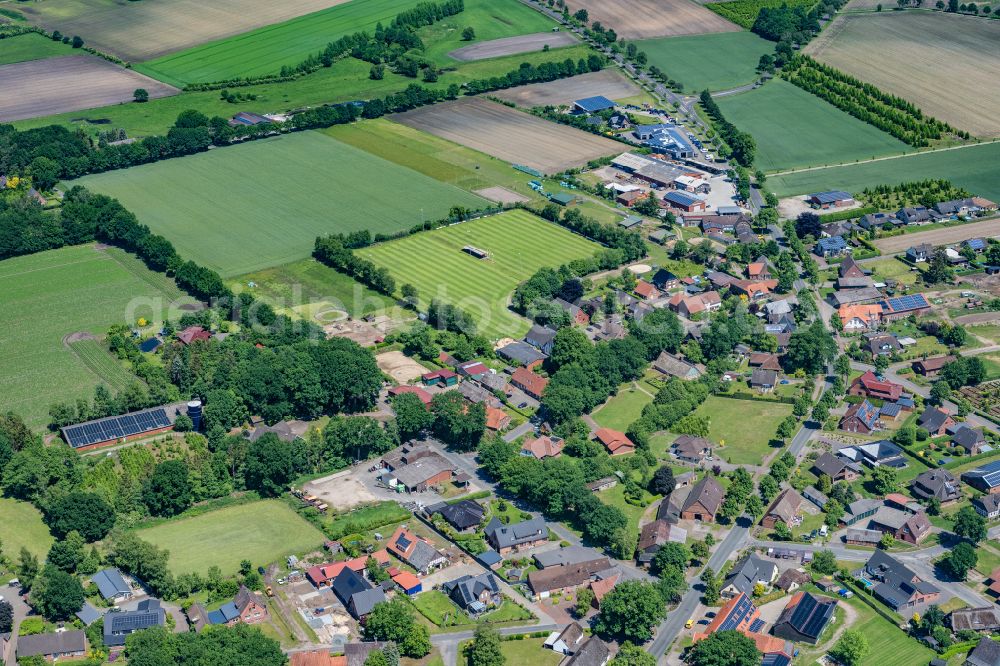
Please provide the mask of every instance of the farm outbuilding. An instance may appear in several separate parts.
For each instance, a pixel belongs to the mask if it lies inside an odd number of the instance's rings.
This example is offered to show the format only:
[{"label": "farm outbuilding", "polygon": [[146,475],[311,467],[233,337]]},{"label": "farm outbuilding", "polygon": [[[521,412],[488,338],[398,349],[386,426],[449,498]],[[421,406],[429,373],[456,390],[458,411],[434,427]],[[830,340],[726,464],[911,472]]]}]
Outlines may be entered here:
[{"label": "farm outbuilding", "polygon": [[573,106],[574,113],[595,113],[606,110],[612,109],[616,106],[613,101],[603,96],[593,96],[574,101]]}]

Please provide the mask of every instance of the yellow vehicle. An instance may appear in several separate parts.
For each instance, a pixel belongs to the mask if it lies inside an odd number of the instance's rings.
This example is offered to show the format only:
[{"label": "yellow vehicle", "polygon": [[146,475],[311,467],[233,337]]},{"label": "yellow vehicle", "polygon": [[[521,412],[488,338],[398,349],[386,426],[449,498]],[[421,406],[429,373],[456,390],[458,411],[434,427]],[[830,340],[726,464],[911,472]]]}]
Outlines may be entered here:
[{"label": "yellow vehicle", "polygon": [[267,586],[265,592],[266,590],[266,595],[269,597],[273,597],[274,595],[273,591],[271,586]]},{"label": "yellow vehicle", "polygon": [[685,626],[686,629],[689,629],[693,627],[694,621],[693,619],[690,619],[686,621]]}]

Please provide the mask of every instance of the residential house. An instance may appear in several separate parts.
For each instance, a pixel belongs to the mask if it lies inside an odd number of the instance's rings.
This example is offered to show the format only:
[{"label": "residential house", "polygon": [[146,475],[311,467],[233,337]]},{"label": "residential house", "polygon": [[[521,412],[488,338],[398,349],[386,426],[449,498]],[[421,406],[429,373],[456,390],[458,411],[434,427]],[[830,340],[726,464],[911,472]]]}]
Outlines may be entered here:
[{"label": "residential house", "polygon": [[703,312],[713,312],[720,309],[722,302],[718,291],[711,291],[688,295],[683,292],[679,292],[673,295],[667,302],[667,307],[681,315],[688,318]]},{"label": "residential house", "polygon": [[472,500],[462,500],[453,504],[446,503],[435,511],[460,533],[479,526],[485,515],[485,508],[478,503]]},{"label": "residential house", "polygon": [[560,666],[606,666],[610,659],[610,651],[605,643],[595,637],[591,637],[568,659]]},{"label": "residential house", "polygon": [[447,565],[448,561],[447,557],[441,553],[427,540],[417,535],[403,526],[399,526],[387,542],[386,549],[391,553],[414,568],[417,572],[424,574],[433,569]]},{"label": "residential house", "polygon": [[394,386],[387,391],[390,398],[405,394],[411,394],[416,395],[418,399],[422,402],[426,409],[430,409],[432,397],[427,391],[420,387],[410,385]]},{"label": "residential house", "polygon": [[783,522],[790,527],[799,513],[803,499],[801,495],[793,488],[789,488],[780,492],[765,514],[761,522],[762,526],[768,529],[773,529],[778,521]]},{"label": "residential house", "polygon": [[209,341],[212,337],[212,333],[199,326],[190,326],[175,334],[177,339],[186,346],[201,341]]},{"label": "residential house", "polygon": [[712,453],[713,445],[711,441],[701,437],[685,434],[681,434],[671,445],[671,451],[677,459],[695,464],[699,464],[708,455]]},{"label": "residential house", "polygon": [[865,230],[877,229],[881,229],[888,225],[892,227],[902,226],[904,223],[893,215],[888,213],[880,212],[868,214],[861,217],[857,225]]},{"label": "residential house", "polygon": [[707,522],[713,522],[716,514],[723,501],[725,492],[713,476],[707,475],[693,486],[680,509],[680,515],[681,519],[696,520]]},{"label": "residential house", "polygon": [[896,212],[896,218],[905,224],[923,224],[932,221],[934,216],[930,210],[923,206],[916,206],[914,207],[905,207]]},{"label": "residential house", "polygon": [[800,587],[812,581],[812,577],[804,571],[796,569],[787,569],[782,572],[774,583],[774,587],[788,593],[793,592]]},{"label": "residential house", "polygon": [[916,513],[912,513],[888,506],[880,506],[870,520],[869,528],[893,535],[897,540],[915,545],[922,541],[929,533],[931,526],[925,513],[921,511]]},{"label": "residential house", "polygon": [[778,373],[773,370],[766,370],[758,368],[753,370],[749,383],[750,387],[761,393],[766,393],[772,391],[777,384],[778,380]]},{"label": "residential house", "polygon": [[446,483],[452,479],[455,473],[455,465],[449,460],[436,451],[430,451],[428,454],[402,466],[391,467],[392,473],[383,475],[388,477],[387,481],[395,481],[395,485],[400,485],[410,492],[420,492],[432,487]]},{"label": "residential house", "polygon": [[827,191],[810,194],[806,197],[806,201],[815,208],[824,209],[848,207],[854,205],[855,201],[852,195],[844,191]]},{"label": "residential house", "polygon": [[657,371],[669,377],[676,377],[687,380],[691,380],[696,379],[701,376],[702,372],[698,367],[680,358],[665,351],[662,351],[653,364],[653,368]]},{"label": "residential house", "polygon": [[848,395],[861,396],[882,401],[897,401],[903,393],[903,387],[878,377],[869,369],[854,380],[848,390]]},{"label": "residential house", "polygon": [[491,405],[495,407],[499,407],[499,402],[492,391],[477,382],[471,381],[464,381],[458,387],[458,392],[470,402],[474,404],[484,404]]},{"label": "residential house", "polygon": [[106,647],[116,647],[123,646],[128,635],[136,631],[156,626],[166,626],[166,614],[159,600],[150,598],[138,602],[136,610],[130,611],[109,612],[104,616],[103,639]]},{"label": "residential house", "polygon": [[868,304],[843,305],[838,308],[838,314],[845,332],[852,332],[872,330],[877,329],[881,321],[882,307],[877,304],[870,303]]},{"label": "residential house", "polygon": [[524,341],[539,350],[546,355],[551,354],[552,348],[556,334],[556,331],[550,328],[536,324],[532,326],[526,335]]},{"label": "residential house", "polygon": [[494,574],[488,572],[475,575],[464,575],[454,580],[446,582],[442,585],[443,591],[461,608],[474,614],[479,614],[491,607],[499,606],[502,602],[502,595],[499,583]]},{"label": "residential house", "polygon": [[859,472],[856,468],[849,466],[848,462],[827,452],[823,452],[813,463],[813,469],[818,476],[824,474],[828,475],[833,482],[843,481],[850,482],[858,478]]},{"label": "residential house", "polygon": [[488,405],[486,407],[486,429],[496,432],[501,432],[505,430],[509,427],[511,420],[511,416],[501,409]]},{"label": "residential house", "polygon": [[1000,610],[993,606],[956,609],[949,614],[949,619],[953,632],[968,630],[982,632],[988,631],[993,632],[1000,630]]},{"label": "residential house", "polygon": [[667,291],[676,288],[679,282],[677,276],[670,271],[664,268],[659,268],[653,275],[650,281],[655,287],[661,291]]},{"label": "residential house", "polygon": [[685,543],[687,535],[687,531],[662,519],[658,519],[645,525],[641,528],[637,548],[637,558],[640,564],[649,563],[663,544],[670,542]]},{"label": "residential house", "polygon": [[801,591],[795,593],[778,618],[771,632],[777,637],[796,642],[804,642],[814,645],[818,643],[821,636],[834,617],[834,612],[837,603],[835,599],[817,596],[810,593]]},{"label": "residential house", "polygon": [[872,518],[884,504],[881,500],[863,498],[854,501],[844,507],[845,511],[840,521],[845,525],[852,526],[864,520]]},{"label": "residential house", "polygon": [[772,278],[769,263],[766,257],[762,256],[757,258],[754,262],[749,263],[746,269],[746,275],[748,279],[755,280],[768,280]]},{"label": "residential house", "polygon": [[841,236],[848,238],[857,228],[855,224],[848,220],[843,221],[837,221],[821,224],[821,234],[826,237]]},{"label": "residential house", "polygon": [[268,611],[264,601],[259,595],[251,591],[245,586],[241,585],[239,590],[232,601],[213,611],[207,611],[203,605],[198,603],[192,605],[187,613],[196,631],[201,631],[207,626],[221,625],[232,626],[239,623],[250,624],[255,624],[267,619]]},{"label": "residential house", "polygon": [[519,388],[533,398],[540,400],[547,385],[550,379],[541,376],[528,369],[523,367],[518,367],[511,376],[511,382],[515,387]]},{"label": "residential house", "polygon": [[972,506],[980,515],[989,520],[994,520],[1000,517],[1000,494],[989,494],[977,497],[972,500]]},{"label": "residential house", "polygon": [[116,568],[108,568],[98,572],[91,577],[91,582],[97,586],[100,594],[105,600],[116,604],[121,601],[132,598],[133,594],[132,588],[125,580],[120,571]]},{"label": "residential house", "polygon": [[963,248],[968,248],[977,254],[985,251],[988,245],[985,239],[981,238],[974,238],[970,239],[966,239],[962,244]]},{"label": "residential house", "polygon": [[332,582],[331,588],[337,597],[352,616],[360,621],[368,615],[378,603],[386,601],[386,597],[381,587],[372,586],[362,575],[345,566]]},{"label": "residential house", "polygon": [[246,434],[248,440],[252,442],[256,441],[266,434],[274,434],[280,440],[284,442],[290,443],[304,436],[308,430],[309,426],[308,422],[299,420],[293,420],[291,421],[281,421],[273,425],[269,425],[262,423],[255,426],[253,430]]},{"label": "residential house", "polygon": [[947,356],[931,357],[931,358],[915,360],[911,365],[914,372],[926,377],[936,377],[943,367],[947,364],[955,360],[954,356],[949,355]]},{"label": "residential house", "polygon": [[777,286],[777,280],[735,280],[729,285],[732,292],[738,296],[745,296],[749,301],[756,302],[767,299]]},{"label": "residential house", "polygon": [[633,291],[636,295],[645,300],[654,300],[660,297],[660,293],[654,285],[643,280],[638,280]]},{"label": "residential house", "polygon": [[925,262],[932,257],[934,249],[932,245],[925,243],[919,245],[910,247],[906,251],[905,255],[908,260],[914,263],[920,263]]},{"label": "residential house", "polygon": [[916,498],[926,500],[937,499],[943,504],[961,499],[962,495],[958,480],[949,471],[942,469],[931,469],[923,472],[914,479],[910,486],[911,494]]},{"label": "residential house", "polygon": [[560,631],[556,631],[551,633],[544,643],[544,646],[556,652],[566,655],[571,655],[579,650],[582,646],[587,637],[579,623],[573,621]]},{"label": "residential house", "polygon": [[556,298],[555,303],[568,314],[569,314],[574,324],[586,326],[589,323],[590,319],[589,315],[578,306],[561,298]]},{"label": "residential house", "polygon": [[522,341],[515,341],[497,349],[497,353],[501,358],[529,369],[533,369],[541,365],[548,356],[541,352],[537,347]]},{"label": "residential house", "polygon": [[608,428],[599,428],[594,434],[595,439],[605,446],[611,456],[616,456],[634,453],[635,449],[634,443],[622,432]]},{"label": "residential house", "polygon": [[897,612],[917,605],[935,603],[940,595],[938,588],[922,579],[911,570],[883,550],[876,550],[863,568],[868,578],[877,583],[872,590],[875,595]]},{"label": "residential house", "polygon": [[695,643],[720,630],[734,630],[746,634],[758,623],[760,612],[753,602],[750,595],[741,593],[730,598],[726,601],[703,633],[695,633],[693,637]]},{"label": "residential house", "polygon": [[867,434],[879,429],[883,426],[879,418],[879,410],[871,403],[867,399],[859,403],[850,406],[845,414],[842,418],[839,425],[840,429],[849,432]]},{"label": "residential house", "polygon": [[925,428],[932,437],[945,435],[948,428],[955,425],[955,422],[947,411],[941,408],[935,407],[928,407],[919,417],[917,421],[918,427]]},{"label": "residential house", "polygon": [[752,596],[755,586],[759,584],[769,589],[778,574],[777,567],[774,563],[759,557],[751,553],[736,562],[723,582],[721,592],[723,597],[732,597],[742,595]]},{"label": "residential house", "polygon": [[868,277],[869,274],[862,268],[852,256],[848,255],[844,259],[840,264],[838,268],[838,278],[861,278]]},{"label": "residential house", "polygon": [[306,578],[317,587],[323,587],[331,585],[333,580],[345,569],[351,569],[357,573],[362,572],[366,569],[368,557],[373,558],[382,568],[387,568],[391,562],[388,553],[385,549],[380,549],[369,554],[348,560],[322,564],[309,568],[306,572]]},{"label": "residential house", "polygon": [[16,641],[16,657],[19,662],[30,657],[41,657],[49,661],[53,661],[64,658],[82,657],[86,655],[88,645],[86,635],[83,630],[76,630],[19,636]]},{"label": "residential house", "polygon": [[516,523],[504,525],[495,516],[487,525],[483,532],[487,541],[501,556],[542,545],[548,541],[548,529],[543,518],[534,518]]},{"label": "residential house", "polygon": [[972,470],[965,472],[961,475],[961,480],[981,492],[991,495],[1000,493],[1000,461],[992,461]]},{"label": "residential house", "polygon": [[617,585],[621,578],[621,573],[615,573],[605,576],[605,572],[601,572],[596,575],[596,579],[590,583],[589,588],[594,594],[594,599],[593,606],[600,609],[600,605],[604,597]]},{"label": "residential house", "polygon": [[963,448],[968,455],[977,455],[983,452],[983,448],[986,443],[986,439],[982,430],[972,428],[963,423],[958,425],[952,433],[952,445]]},{"label": "residential house", "polygon": [[1000,666],[1000,643],[987,636],[982,638],[979,642],[966,657],[964,666]]},{"label": "residential house", "polygon": [[521,455],[534,457],[540,460],[547,458],[560,457],[566,442],[562,438],[552,435],[543,435],[536,438],[529,437],[524,440],[521,447]]},{"label": "residential house", "polygon": [[898,468],[902,468],[907,466],[902,449],[891,441],[883,439],[872,443],[843,447],[837,451],[837,456],[855,463],[864,463],[873,468],[881,465],[885,465]]},{"label": "residential house", "polygon": [[827,238],[820,238],[817,242],[814,248],[814,253],[822,257],[834,257],[839,256],[848,251],[848,245],[845,239],[841,235]]},{"label": "residential house", "polygon": [[600,557],[587,561],[546,567],[540,570],[531,571],[528,575],[528,584],[536,598],[543,598],[568,592],[590,581],[596,573],[609,569],[611,564],[607,557]]},{"label": "residential house", "polygon": [[902,350],[902,346],[894,334],[868,334],[866,337],[866,346],[873,359],[879,356],[889,356]]},{"label": "residential house", "polygon": [[781,372],[780,357],[776,354],[765,352],[754,352],[750,354],[748,363],[751,368],[767,370],[772,370],[777,372]]}]

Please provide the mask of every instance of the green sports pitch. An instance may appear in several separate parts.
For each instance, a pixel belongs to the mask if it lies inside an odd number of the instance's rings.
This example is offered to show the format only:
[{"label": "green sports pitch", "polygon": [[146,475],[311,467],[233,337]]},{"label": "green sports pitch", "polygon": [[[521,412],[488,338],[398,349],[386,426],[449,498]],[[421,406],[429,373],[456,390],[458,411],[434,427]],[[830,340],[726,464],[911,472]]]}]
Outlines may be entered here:
[{"label": "green sports pitch", "polygon": [[230,277],[292,262],[310,256],[317,235],[367,229],[373,233],[395,233],[426,221],[445,217],[453,205],[478,208],[488,204],[484,199],[377,157],[318,132],[303,132],[122,170],[85,177],[73,182],[117,198],[153,230],[171,240],[182,256]]},{"label": "green sports pitch", "polygon": [[[521,209],[418,234],[361,250],[360,254],[389,269],[399,285],[409,283],[417,287],[423,306],[435,297],[467,310],[479,324],[479,332],[493,338],[522,336],[529,327],[528,322],[507,308],[509,298],[516,286],[542,267],[555,267],[572,260],[591,256],[602,248],[595,243]],[[487,259],[477,259],[461,250],[466,246],[473,246],[490,253]]]}]

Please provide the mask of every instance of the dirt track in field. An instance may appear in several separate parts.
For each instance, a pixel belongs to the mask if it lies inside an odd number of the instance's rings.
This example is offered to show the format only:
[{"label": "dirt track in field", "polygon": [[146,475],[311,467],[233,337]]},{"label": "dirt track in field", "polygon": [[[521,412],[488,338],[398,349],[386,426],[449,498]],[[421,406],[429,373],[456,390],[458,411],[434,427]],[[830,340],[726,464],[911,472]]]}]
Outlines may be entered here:
[{"label": "dirt track in field", "polygon": [[569,3],[573,10],[587,9],[590,21],[599,21],[603,26],[613,28],[620,38],[633,39],[741,31],[740,27],[692,0],[574,0]]},{"label": "dirt track in field", "polygon": [[978,136],[1000,137],[1000,86],[996,85],[1000,74],[1000,21],[928,11],[905,11],[838,16],[807,48],[806,52],[819,60],[913,103],[925,113]]},{"label": "dirt track in field", "polygon": [[923,232],[911,233],[873,241],[874,245],[884,254],[890,254],[904,251],[908,248],[923,243],[928,243],[935,246],[952,243],[971,238],[982,237],[1000,237],[1000,217],[991,219]]},{"label": "dirt track in field", "polygon": [[447,55],[459,61],[474,61],[529,52],[540,51],[547,45],[551,48],[555,48],[579,44],[578,40],[569,32],[544,32],[486,41],[469,45],[452,51]]},{"label": "dirt track in field", "polygon": [[591,160],[623,151],[622,144],[563,125],[551,122],[482,98],[464,98],[393,115],[392,120],[491,155],[508,162],[525,165],[549,174],[584,165]]},{"label": "dirt track in field", "polygon": [[58,29],[65,35],[81,35],[89,45],[111,53],[129,62],[144,61],[207,42],[235,35],[344,3],[349,0],[213,0],[209,3],[198,0],[144,0],[140,2],[116,0],[46,0],[42,3],[17,3],[16,9],[25,15],[29,21],[50,31]]},{"label": "dirt track in field", "polygon": [[134,89],[143,88],[149,92],[150,98],[165,97],[179,93],[177,89],[135,72],[94,56],[80,55],[44,59],[0,66],[0,121],[10,121],[111,105],[132,100]]},{"label": "dirt track in field", "polygon": [[641,93],[641,89],[615,70],[609,68],[603,70],[548,82],[515,87],[493,93],[497,97],[524,107],[529,107],[551,105],[555,106],[571,104],[574,100],[600,95],[613,100],[636,96]]}]

